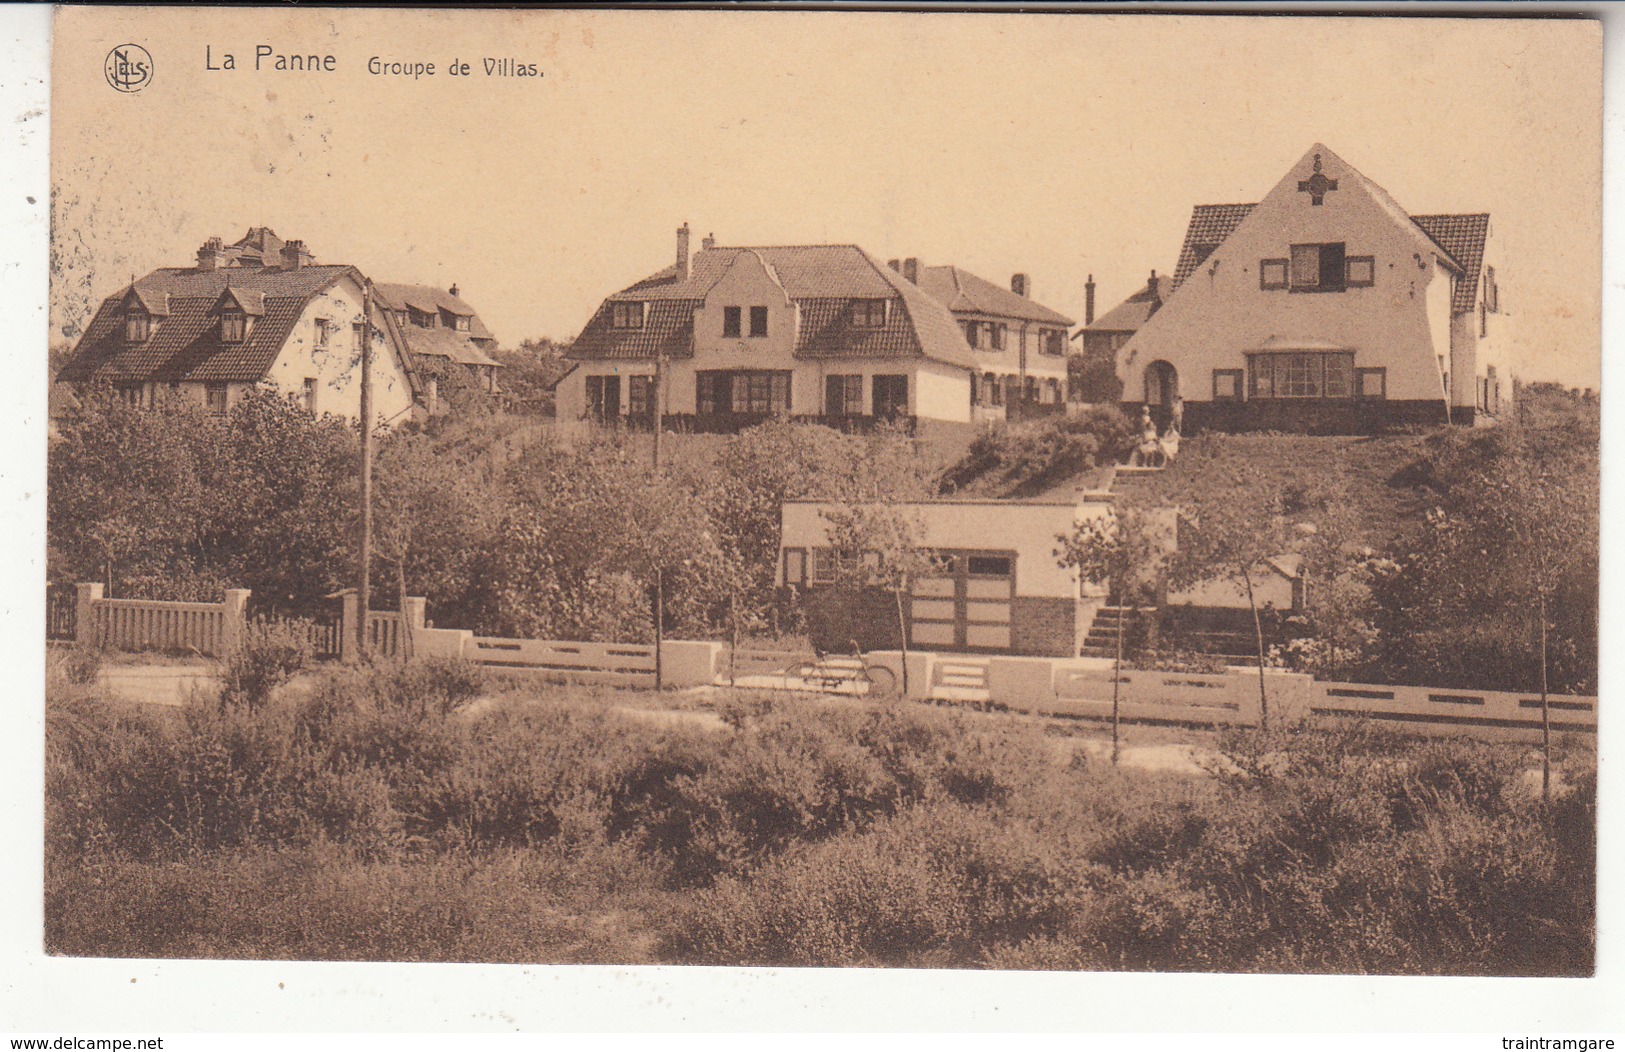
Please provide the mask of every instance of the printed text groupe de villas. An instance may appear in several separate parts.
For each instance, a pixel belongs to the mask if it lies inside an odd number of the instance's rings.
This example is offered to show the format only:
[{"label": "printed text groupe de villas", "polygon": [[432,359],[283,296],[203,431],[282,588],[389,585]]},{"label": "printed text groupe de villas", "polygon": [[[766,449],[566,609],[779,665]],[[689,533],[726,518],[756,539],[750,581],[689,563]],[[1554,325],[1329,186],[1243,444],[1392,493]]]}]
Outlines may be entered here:
[{"label": "printed text groupe de villas", "polygon": [[[445,63],[377,56],[370,56],[365,67],[370,75],[408,78],[416,80],[441,74],[452,76],[473,76],[481,70],[486,77],[542,77],[537,65],[512,58],[481,57],[478,67],[455,57]],[[256,72],[328,73],[338,71],[340,64],[337,55],[330,53],[286,54],[266,44],[255,45],[251,68]],[[214,53],[212,45],[205,45],[205,70],[210,71],[236,71],[238,67],[236,54],[225,51]]]}]

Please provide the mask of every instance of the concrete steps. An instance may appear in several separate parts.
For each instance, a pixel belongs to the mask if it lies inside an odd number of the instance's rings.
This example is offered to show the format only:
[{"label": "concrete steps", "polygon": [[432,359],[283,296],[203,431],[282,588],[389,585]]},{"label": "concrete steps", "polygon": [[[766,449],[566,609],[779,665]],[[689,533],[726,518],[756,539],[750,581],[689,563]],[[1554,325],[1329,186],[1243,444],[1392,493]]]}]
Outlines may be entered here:
[{"label": "concrete steps", "polygon": [[984,659],[955,657],[936,664],[936,678],[930,695],[933,700],[967,703],[986,703],[992,698],[988,689],[988,661]]}]

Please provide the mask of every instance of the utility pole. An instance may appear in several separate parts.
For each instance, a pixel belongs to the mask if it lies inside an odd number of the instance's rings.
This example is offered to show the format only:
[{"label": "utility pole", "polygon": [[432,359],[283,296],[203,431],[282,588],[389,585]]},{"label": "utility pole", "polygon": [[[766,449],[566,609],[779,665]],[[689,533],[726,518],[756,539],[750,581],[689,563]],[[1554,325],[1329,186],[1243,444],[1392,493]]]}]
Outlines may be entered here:
[{"label": "utility pole", "polygon": [[368,624],[370,612],[370,573],[372,526],[372,500],[373,420],[371,366],[371,326],[372,282],[365,278],[362,317],[358,330],[360,342],[360,415],[361,529],[359,560],[359,606],[357,652],[364,662],[369,656]]}]

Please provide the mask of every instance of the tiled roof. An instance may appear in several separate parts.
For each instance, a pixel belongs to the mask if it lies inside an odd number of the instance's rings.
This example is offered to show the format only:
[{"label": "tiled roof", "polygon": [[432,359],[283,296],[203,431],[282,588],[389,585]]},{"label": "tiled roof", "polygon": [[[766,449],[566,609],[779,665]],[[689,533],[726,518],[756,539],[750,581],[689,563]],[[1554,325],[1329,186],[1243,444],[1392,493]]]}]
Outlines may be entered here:
[{"label": "tiled roof", "polygon": [[[349,275],[361,278],[352,266],[310,266],[289,270],[234,269],[205,271],[173,268],[159,269],[136,282],[136,292],[168,294],[170,313],[142,344],[126,343],[121,306],[130,292],[129,288],[105,299],[58,379],[69,381],[107,379],[146,382],[258,382],[271,366],[310,297]],[[244,341],[233,344],[220,340],[218,305],[230,282],[234,296],[246,291],[263,302],[263,314],[256,317]]]},{"label": "tiled roof", "polygon": [[[577,360],[635,359],[656,357],[686,358],[692,355],[692,315],[740,252],[755,252],[803,312],[795,355],[807,358],[924,356],[969,368],[974,360],[956,322],[943,304],[897,274],[880,265],[855,245],[706,248],[693,255],[688,278],[679,282],[675,266],[668,267],[607,298],[574,343],[568,357]],[[890,299],[894,304],[885,327],[876,330],[850,326],[848,306],[856,299]],[[644,326],[637,329],[614,329],[611,324],[611,303],[645,302]]]},{"label": "tiled roof", "polygon": [[271,265],[277,265],[281,259],[281,252],[285,242],[268,227],[255,227],[248,230],[244,237],[231,245],[225,246],[224,253],[229,257],[247,256],[260,258]]},{"label": "tiled roof", "polygon": [[1171,276],[1164,274],[1156,277],[1120,304],[1085,327],[1087,331],[1134,332],[1144,325],[1156,308],[1172,294],[1175,282]]},{"label": "tiled roof", "polygon": [[1174,276],[1174,287],[1181,285],[1204,259],[1230,235],[1255,206],[1254,204],[1218,204],[1214,205],[1198,205],[1194,207]]},{"label": "tiled roof", "polygon": [[1448,215],[1420,215],[1412,217],[1413,221],[1463,268],[1463,277],[1458,281],[1452,306],[1455,312],[1469,312],[1474,309],[1485,244],[1487,238],[1490,218],[1487,213]]},{"label": "tiled roof", "polygon": [[692,300],[652,299],[646,305],[642,327],[634,329],[617,329],[612,326],[611,305],[616,296],[603,303],[572,346],[566,357],[571,359],[590,360],[646,359],[655,357],[682,358],[690,356],[692,349],[692,313],[703,301]]},{"label": "tiled roof", "polygon": [[169,296],[164,290],[150,287],[144,288],[138,284],[130,289],[127,298],[133,298],[140,303],[147,313],[159,317],[163,317],[169,315]]},{"label": "tiled roof", "polygon": [[[1410,220],[1439,246],[1450,260],[1462,268],[1464,277],[1458,282],[1452,307],[1455,312],[1471,311],[1474,307],[1479,274],[1489,223],[1488,213],[1409,216]],[[1176,288],[1188,278],[1206,257],[1229,237],[1256,205],[1252,204],[1195,205],[1173,281]]]},{"label": "tiled roof", "polygon": [[246,289],[239,286],[228,286],[223,294],[223,298],[229,298],[235,301],[243,310],[247,314],[253,316],[263,315],[265,311],[265,296],[262,291],[251,289]]},{"label": "tiled roof", "polygon": [[[494,336],[467,302],[449,291],[435,286],[392,283],[374,283],[374,296],[385,309],[398,311],[410,307],[423,313],[436,314],[442,311],[470,319],[468,332],[464,333],[443,329],[426,329],[408,324],[401,328],[412,351],[418,353],[447,357],[470,364],[497,365],[474,341],[494,341]],[[426,343],[421,334],[444,332],[467,347],[453,348],[450,339],[432,337]]]},{"label": "tiled roof", "polygon": [[400,327],[407,349],[415,354],[444,358],[467,365],[496,366],[502,365],[488,356],[464,333],[442,327],[425,328],[408,323]]},{"label": "tiled roof", "polygon": [[459,316],[474,317],[477,313],[467,302],[446,290],[433,286],[390,283],[374,283],[375,297],[384,305],[397,310],[405,304],[426,312],[445,311]]},{"label": "tiled roof", "polygon": [[955,266],[945,265],[925,268],[919,272],[918,285],[953,311],[973,313],[1034,321],[1068,327],[1074,324],[1071,319],[1028,298]]}]

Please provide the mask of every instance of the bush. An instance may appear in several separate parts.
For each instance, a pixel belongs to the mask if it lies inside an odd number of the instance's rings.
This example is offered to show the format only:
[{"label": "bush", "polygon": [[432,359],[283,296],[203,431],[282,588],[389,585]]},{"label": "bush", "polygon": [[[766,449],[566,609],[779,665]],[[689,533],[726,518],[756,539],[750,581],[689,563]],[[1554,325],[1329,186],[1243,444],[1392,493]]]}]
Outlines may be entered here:
[{"label": "bush", "polygon": [[967,450],[966,454],[943,475],[942,491],[983,490],[1011,496],[1031,495],[1077,474],[1104,464],[1118,463],[1134,448],[1135,436],[1131,423],[1116,406],[1094,405],[1082,407],[1082,411],[1014,424],[994,424],[980,431]]},{"label": "bush", "polygon": [[305,667],[312,657],[308,622],[297,620],[252,622],[246,627],[243,640],[226,655],[223,670],[224,686],[221,696],[221,705],[242,704],[253,710],[263,706],[269,699],[272,691]]},{"label": "bush", "polygon": [[76,645],[59,651],[51,651],[56,657],[53,664],[66,679],[68,683],[79,686],[91,686],[98,682],[105,655],[98,647]]},{"label": "bush", "polygon": [[1036,732],[1028,721],[919,707],[787,702],[735,706],[732,726],[716,729],[641,721],[615,709],[615,692],[561,687],[466,708],[479,676],[456,664],[421,663],[396,669],[326,669],[307,692],[276,691],[260,706],[129,707],[53,681],[46,712],[47,933],[55,952],[507,960],[648,960],[714,963],[1577,975],[1590,972],[1595,912],[1595,760],[1584,746],[1566,749],[1549,807],[1529,788],[1527,751],[1477,743],[1416,739],[1350,722],[1224,733],[1211,778],[1187,778],[1071,762],[1075,743]]},{"label": "bush", "polygon": [[977,962],[994,948],[1058,930],[1076,907],[1078,885],[1028,828],[1006,824],[985,811],[957,805],[913,809],[864,833],[788,853],[747,882],[731,878],[702,893],[677,923],[669,949],[682,962],[755,966],[939,967]]}]

